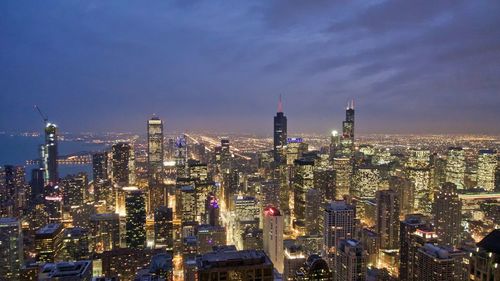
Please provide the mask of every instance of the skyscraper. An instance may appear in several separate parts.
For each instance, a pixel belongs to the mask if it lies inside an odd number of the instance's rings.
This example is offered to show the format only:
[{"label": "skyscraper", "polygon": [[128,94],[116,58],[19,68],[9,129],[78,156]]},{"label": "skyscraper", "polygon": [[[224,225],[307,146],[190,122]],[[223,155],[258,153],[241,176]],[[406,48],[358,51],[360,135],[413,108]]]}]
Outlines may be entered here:
[{"label": "skyscraper", "polygon": [[451,248],[446,248],[428,243],[418,249],[416,255],[417,255],[413,280],[438,281],[463,281],[468,277],[463,262],[465,255],[462,251]]},{"label": "skyscraper", "polygon": [[278,272],[283,273],[284,265],[284,251],[283,240],[284,222],[283,217],[278,209],[271,207],[267,207],[264,209],[263,234],[263,240],[264,250],[269,257],[273,263],[275,268]]},{"label": "skyscraper", "polygon": [[108,179],[108,153],[104,152],[97,152],[92,155],[92,165],[93,179],[94,183],[99,181]]},{"label": "skyscraper", "polygon": [[380,190],[376,192],[377,211],[377,215],[376,230],[379,235],[379,249],[398,249],[399,245],[399,217],[400,213],[399,204],[399,199],[396,191],[390,190]]},{"label": "skyscraper", "polygon": [[173,212],[172,208],[167,208],[166,206],[162,206],[154,209],[154,224],[155,246],[156,248],[160,248],[164,247],[168,250],[173,250]]},{"label": "skyscraper", "polygon": [[283,108],[282,103],[281,96],[280,94],[277,113],[274,119],[274,145],[273,149],[274,161],[277,163],[281,163],[285,160],[283,158],[284,156],[284,147],[286,146],[287,136],[287,119],[283,112]]},{"label": "skyscraper", "polygon": [[324,251],[329,257],[331,265],[335,265],[335,254],[338,249],[338,244],[341,239],[348,239],[353,237],[355,229],[354,221],[356,214],[354,206],[346,203],[345,201],[333,201],[326,206],[324,214],[324,225],[323,229],[324,247],[325,247]]},{"label": "skyscraper", "polygon": [[163,137],[163,125],[162,121],[157,117],[153,117],[148,120],[148,129],[147,127],[148,135],[148,166],[149,184],[154,185],[163,182],[163,160],[164,156]]},{"label": "skyscraper", "polygon": [[456,185],[458,189],[464,189],[465,173],[465,159],[464,150],[460,147],[450,147],[448,150],[446,166],[446,182],[450,182]]},{"label": "skyscraper", "polygon": [[443,184],[440,190],[436,192],[434,204],[434,221],[439,241],[443,244],[449,246],[458,246],[460,242],[461,232],[461,208],[462,204],[457,193],[457,188],[455,184],[447,182]]},{"label": "skyscraper", "polygon": [[0,218],[0,276],[6,280],[19,280],[20,269],[23,261],[23,242],[21,226],[19,221],[14,218]]},{"label": "skyscraper", "polygon": [[411,239],[411,235],[420,227],[424,227],[426,223],[424,215],[418,214],[413,214],[406,216],[405,220],[400,222],[400,248],[399,255],[400,253],[400,258],[399,279],[402,281],[407,281],[411,280],[410,277],[412,266],[411,262],[414,258],[410,257]]},{"label": "skyscraper", "polygon": [[483,188],[487,191],[494,191],[495,185],[495,174],[497,167],[497,152],[493,150],[480,150],[478,156],[477,181],[477,185],[479,188]]},{"label": "skyscraper", "polygon": [[362,281],[366,280],[367,270],[367,260],[368,254],[363,248],[359,241],[352,239],[344,239],[339,242],[338,252],[337,250],[336,255],[336,265],[334,271],[334,281]]},{"label": "skyscraper", "polygon": [[354,110],[354,101],[352,100],[348,105],[346,109],[346,117],[342,124],[342,135],[340,140],[341,148],[341,156],[350,158],[353,154],[354,150],[354,115],[355,111]]},{"label": "skyscraper", "polygon": [[111,250],[119,248],[120,244],[120,228],[119,215],[114,213],[107,213],[103,214],[95,214],[90,217],[90,245],[93,252],[100,253]]},{"label": "skyscraper", "polygon": [[58,166],[57,162],[58,152],[58,141],[57,126],[52,123],[46,123],[45,130],[45,144],[41,148],[42,167],[45,172],[45,183],[46,185],[50,184],[55,185],[58,181]]},{"label": "skyscraper", "polygon": [[135,180],[135,165],[134,160],[135,160],[133,147],[128,143],[120,142],[112,146],[112,162],[113,182],[122,186],[134,185]]},{"label": "skyscraper", "polygon": [[143,192],[133,187],[131,187],[126,190],[125,200],[126,218],[126,241],[127,247],[132,248],[144,248],[146,243],[146,229],[145,227],[146,221],[145,198]]},{"label": "skyscraper", "polygon": [[314,175],[313,171],[314,167],[314,161],[310,159],[302,158],[295,161],[294,165],[295,171],[295,175],[293,179],[294,211],[294,224],[305,225],[306,205],[306,197],[307,193],[310,189],[314,188]]}]

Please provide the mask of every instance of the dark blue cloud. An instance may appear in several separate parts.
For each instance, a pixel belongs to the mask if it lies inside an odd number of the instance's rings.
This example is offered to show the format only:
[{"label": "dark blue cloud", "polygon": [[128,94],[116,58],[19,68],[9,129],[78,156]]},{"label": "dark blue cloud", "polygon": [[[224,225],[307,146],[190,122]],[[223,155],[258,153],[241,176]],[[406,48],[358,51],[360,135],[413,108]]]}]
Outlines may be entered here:
[{"label": "dark blue cloud", "polygon": [[8,1],[0,1],[0,130],[22,130],[39,128],[40,122],[32,106],[37,103],[66,131],[144,131],[145,121],[154,112],[166,120],[167,130],[209,130],[269,133],[278,95],[283,93],[291,130],[325,132],[340,125],[346,100],[357,99],[359,132],[449,132],[500,133],[497,123],[500,118],[500,28],[500,6],[498,1],[249,1],[52,1]]}]

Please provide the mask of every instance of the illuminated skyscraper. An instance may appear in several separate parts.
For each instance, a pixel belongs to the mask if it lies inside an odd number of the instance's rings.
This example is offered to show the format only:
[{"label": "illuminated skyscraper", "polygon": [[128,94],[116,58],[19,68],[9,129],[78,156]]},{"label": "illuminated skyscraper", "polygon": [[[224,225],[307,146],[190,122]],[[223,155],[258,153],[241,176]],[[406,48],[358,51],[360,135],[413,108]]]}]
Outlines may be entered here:
[{"label": "illuminated skyscraper", "polygon": [[305,263],[306,257],[302,249],[299,245],[294,244],[290,245],[285,245],[284,254],[284,260],[283,281],[292,281],[297,270],[299,270],[301,266]]},{"label": "illuminated skyscraper", "polygon": [[181,209],[180,217],[183,223],[184,222],[189,222],[196,221],[196,206],[197,208],[196,199],[196,194],[194,186],[184,186],[182,187],[181,188],[181,198],[180,202],[181,206],[180,211]]},{"label": "illuminated skyscraper", "polygon": [[274,161],[277,163],[281,163],[285,160],[283,158],[284,156],[284,147],[286,146],[287,136],[287,119],[283,112],[283,108],[282,103],[281,96],[280,94],[277,113],[274,119],[274,144],[273,149]]},{"label": "illuminated skyscraper", "polygon": [[284,253],[283,238],[284,224],[283,217],[278,209],[272,207],[268,207],[264,209],[263,228],[263,242],[264,250],[269,257],[273,263],[275,268],[278,272],[283,273],[284,265]]},{"label": "illuminated skyscraper", "polygon": [[62,249],[63,235],[64,229],[62,224],[56,223],[51,223],[46,225],[40,229],[36,231],[35,236],[36,259],[40,262],[53,262],[57,260],[61,253]]},{"label": "illuminated skyscraper", "polygon": [[333,167],[335,171],[335,182],[336,186],[335,193],[335,200],[343,200],[345,196],[350,194],[351,184],[352,180],[353,170],[352,162],[350,158],[333,158]]},{"label": "illuminated skyscraper", "polygon": [[119,142],[121,143],[114,144],[112,148],[112,162],[113,182],[122,186],[134,185],[135,181],[135,159],[133,147],[129,143]]},{"label": "illuminated skyscraper", "polygon": [[313,171],[314,167],[314,161],[306,158],[302,158],[295,161],[294,165],[295,169],[295,176],[293,180],[294,202],[294,223],[304,225],[305,221],[306,205],[306,197],[307,193],[310,189],[314,188],[314,175]]},{"label": "illuminated skyscraper", "polygon": [[131,188],[126,190],[125,200],[126,218],[126,241],[127,247],[132,248],[144,248],[146,243],[146,227],[145,229],[146,219],[145,198],[143,192],[136,188],[130,187]]},{"label": "illuminated skyscraper", "polygon": [[335,254],[338,249],[338,245],[341,239],[349,239],[353,237],[355,229],[355,225],[354,221],[356,214],[355,206],[348,204],[344,201],[333,201],[326,206],[324,213],[324,228],[323,226],[324,251],[329,258],[329,262],[331,265],[335,265]]},{"label": "illuminated skyscraper", "polygon": [[[419,281],[423,279],[415,279],[417,269],[418,250],[422,247],[427,243],[437,243],[437,236],[432,226],[428,225],[423,225],[416,227],[415,231],[410,224],[410,227],[403,230],[405,237],[402,239],[408,239],[405,241],[401,240],[400,257],[401,255],[400,264],[400,275],[399,277],[401,281],[405,280],[408,281]],[[403,259],[403,254],[405,255],[405,259]]]},{"label": "illuminated skyscraper", "polygon": [[460,281],[467,280],[468,276],[463,261],[465,257],[465,252],[451,248],[446,248],[428,243],[418,249],[416,253],[417,256],[415,260],[415,268],[413,280],[419,281],[423,280],[428,281]]},{"label": "illuminated skyscraper", "polygon": [[354,101],[352,100],[348,105],[346,109],[346,117],[342,124],[342,135],[340,141],[341,149],[341,153],[340,151],[341,156],[351,158],[354,152],[354,127],[355,121]]},{"label": "illuminated skyscraper", "polygon": [[362,281],[366,280],[367,270],[367,258],[368,254],[363,248],[359,241],[352,239],[344,239],[339,242],[338,252],[337,250],[336,255],[336,265],[334,271],[334,281]]},{"label": "illuminated skyscraper", "polygon": [[89,229],[90,233],[90,245],[93,252],[100,253],[111,250],[119,248],[120,244],[120,228],[119,215],[114,213],[106,213],[104,214],[95,214],[90,217],[90,225]]},{"label": "illuminated skyscraper", "polygon": [[414,258],[410,256],[411,236],[419,227],[423,227],[426,224],[424,215],[418,214],[414,214],[412,215],[408,215],[405,220],[400,222],[399,227],[400,225],[400,248],[399,255],[400,253],[400,258],[399,279],[402,281],[410,281],[410,274],[412,270],[412,266],[411,262]]},{"label": "illuminated skyscraper", "polygon": [[220,211],[219,204],[218,200],[215,195],[211,193],[207,197],[206,201],[205,202],[206,222],[210,225],[214,226],[218,226],[219,224],[219,213]]},{"label": "illuminated skyscraper", "polygon": [[108,153],[106,152],[97,152],[92,155],[92,162],[93,182],[97,182],[108,179]]},{"label": "illuminated skyscraper", "polygon": [[45,172],[45,177],[46,185],[51,184],[55,185],[58,181],[58,166],[57,162],[58,152],[58,141],[57,126],[52,123],[46,123],[45,132],[45,144],[41,148],[42,167]]},{"label": "illuminated skyscraper", "polygon": [[446,182],[450,182],[456,185],[458,189],[464,189],[465,173],[465,159],[464,150],[460,147],[450,147],[448,150],[446,166]]},{"label": "illuminated skyscraper", "polygon": [[161,120],[157,117],[153,117],[148,120],[148,160],[148,166],[149,184],[154,185],[163,182],[163,160],[164,156],[163,137],[163,124]]},{"label": "illuminated skyscraper", "polygon": [[21,226],[19,221],[14,218],[0,218],[0,279],[11,280],[19,280],[20,270],[23,259],[23,242]]},{"label": "illuminated skyscraper", "polygon": [[154,221],[155,243],[155,248],[165,248],[168,250],[173,250],[173,213],[172,208],[167,208],[166,206],[162,206],[155,209],[154,212]]},{"label": "illuminated skyscraper", "polygon": [[487,191],[494,191],[495,185],[495,174],[497,167],[497,155],[496,151],[492,150],[480,150],[478,157],[477,180],[477,185],[479,188],[483,188]]},{"label": "illuminated skyscraper", "polygon": [[461,215],[462,213],[461,208],[462,204],[458,196],[456,185],[448,182],[443,184],[440,190],[436,192],[434,204],[434,221],[438,238],[441,244],[449,246],[458,246],[460,242],[461,232]]},{"label": "illuminated skyscraper", "polygon": [[376,192],[377,214],[376,230],[379,235],[379,249],[398,249],[399,245],[399,219],[400,213],[399,204],[399,200],[397,192],[392,190],[381,190]]}]

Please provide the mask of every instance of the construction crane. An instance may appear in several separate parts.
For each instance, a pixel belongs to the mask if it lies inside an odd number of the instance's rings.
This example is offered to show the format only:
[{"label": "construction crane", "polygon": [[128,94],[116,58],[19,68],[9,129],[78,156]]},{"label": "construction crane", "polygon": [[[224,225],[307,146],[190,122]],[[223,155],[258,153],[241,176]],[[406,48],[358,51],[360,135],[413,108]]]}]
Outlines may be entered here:
[{"label": "construction crane", "polygon": [[45,124],[49,123],[48,122],[48,117],[45,115],[43,113],[40,108],[36,105],[34,105],[34,107],[38,112],[42,118]]}]

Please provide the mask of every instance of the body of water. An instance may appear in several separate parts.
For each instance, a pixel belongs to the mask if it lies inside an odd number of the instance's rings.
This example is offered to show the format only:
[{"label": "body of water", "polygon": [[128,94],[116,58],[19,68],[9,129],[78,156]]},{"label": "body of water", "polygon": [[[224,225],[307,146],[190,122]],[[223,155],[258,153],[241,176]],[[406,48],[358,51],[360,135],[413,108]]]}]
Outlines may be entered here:
[{"label": "body of water", "polygon": [[[35,168],[38,166],[30,165],[26,165],[26,161],[40,158],[39,150],[39,146],[44,143],[44,137],[36,137],[14,136],[3,134],[5,135],[0,135],[0,165],[20,165],[25,166],[27,179],[29,179],[31,169]],[[77,141],[59,141],[58,146],[58,151],[59,155],[66,155],[86,151],[101,151],[107,147],[102,144],[96,144]],[[59,173],[61,178],[69,174],[74,174],[80,172],[86,172],[91,178],[92,174],[92,168],[90,164],[85,165],[59,165]]]}]

